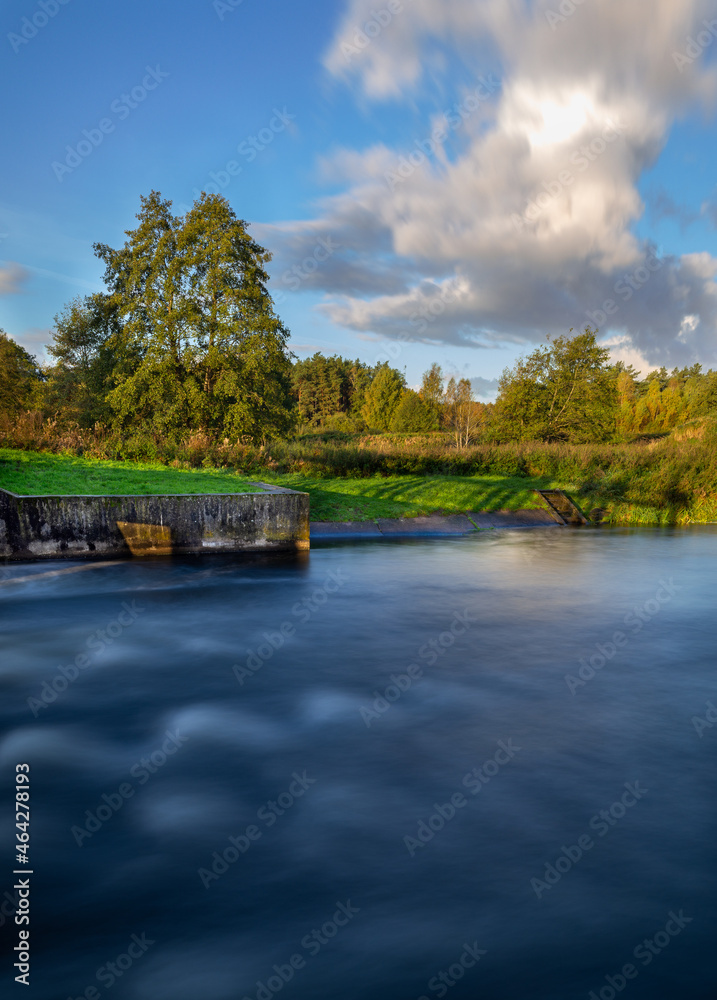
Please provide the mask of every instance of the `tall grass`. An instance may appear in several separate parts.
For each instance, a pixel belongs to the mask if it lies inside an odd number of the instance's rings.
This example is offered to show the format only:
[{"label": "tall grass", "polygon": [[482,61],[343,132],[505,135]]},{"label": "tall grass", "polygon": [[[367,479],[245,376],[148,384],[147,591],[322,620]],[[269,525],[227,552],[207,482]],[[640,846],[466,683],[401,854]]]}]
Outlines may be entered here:
[{"label": "tall grass", "polygon": [[0,442],[3,446],[127,461],[158,461],[176,468],[207,467],[237,469],[252,475],[297,473],[319,478],[388,476],[475,475],[521,476],[551,479],[577,492],[582,502],[608,512],[612,520],[640,523],[677,523],[689,520],[717,521],[717,435],[712,424],[684,427],[663,438],[619,444],[520,443],[498,444],[481,443],[460,451],[443,432],[421,435],[374,435],[338,431],[301,433],[288,440],[275,441],[266,446],[212,439],[204,433],[194,433],[180,439],[162,439],[144,434],[124,435],[99,425],[88,431],[72,425],[62,426],[35,413],[27,413],[14,420],[0,416]]}]

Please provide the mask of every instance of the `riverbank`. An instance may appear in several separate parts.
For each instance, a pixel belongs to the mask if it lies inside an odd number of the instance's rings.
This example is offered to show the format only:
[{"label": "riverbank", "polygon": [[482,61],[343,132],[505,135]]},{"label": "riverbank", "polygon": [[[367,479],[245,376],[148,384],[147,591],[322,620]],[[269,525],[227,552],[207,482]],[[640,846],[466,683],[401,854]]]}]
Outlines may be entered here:
[{"label": "riverbank", "polygon": [[106,459],[40,451],[0,448],[0,487],[26,495],[51,494],[149,495],[210,494],[257,491],[256,480],[309,494],[313,522],[374,522],[389,519],[465,514],[471,511],[489,512],[545,509],[535,490],[562,489],[573,495],[587,514],[605,523],[641,526],[717,522],[717,459],[709,441],[686,440],[627,447],[518,446],[473,453],[474,466],[486,465],[491,471],[458,474],[454,471],[363,475],[279,470],[270,455],[265,455],[266,464],[248,463],[241,472],[231,465],[212,466],[205,457],[193,467],[174,459],[170,464]]}]

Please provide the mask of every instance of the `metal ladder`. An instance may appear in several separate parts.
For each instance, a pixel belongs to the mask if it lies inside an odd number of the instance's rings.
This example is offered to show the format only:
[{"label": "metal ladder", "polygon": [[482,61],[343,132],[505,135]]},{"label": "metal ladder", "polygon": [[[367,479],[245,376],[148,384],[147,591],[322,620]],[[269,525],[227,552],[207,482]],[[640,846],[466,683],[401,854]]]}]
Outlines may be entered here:
[{"label": "metal ladder", "polygon": [[535,492],[542,497],[551,512],[561,524],[578,525],[583,525],[592,523],[571,497],[561,490],[536,490]]}]

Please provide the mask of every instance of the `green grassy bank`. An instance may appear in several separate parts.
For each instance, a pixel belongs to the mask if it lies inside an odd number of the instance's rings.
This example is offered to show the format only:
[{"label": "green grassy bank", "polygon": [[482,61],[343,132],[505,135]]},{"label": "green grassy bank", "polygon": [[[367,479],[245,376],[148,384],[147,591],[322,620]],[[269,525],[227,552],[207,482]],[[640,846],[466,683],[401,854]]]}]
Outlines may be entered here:
[{"label": "green grassy bank", "polygon": [[[362,478],[323,478],[298,474],[279,475],[265,471],[265,481],[310,493],[312,520],[369,520],[382,517],[410,517],[438,512],[453,513],[475,510],[519,509],[543,506],[532,490],[553,485],[543,478],[487,476],[398,476]],[[256,489],[248,485],[247,477],[220,468],[177,469],[156,463],[130,463],[0,448],[0,487],[22,494],[179,494],[228,493]]]},{"label": "green grassy bank", "polygon": [[[599,511],[603,523],[658,525],[717,522],[717,450],[711,440],[667,440],[628,445],[572,446],[568,445],[478,446],[462,454],[421,441],[366,441],[362,450],[352,441],[321,440],[318,436],[291,446],[298,450],[291,460],[276,461],[282,445],[272,446],[272,452],[254,449],[243,454],[243,472],[236,472],[237,456],[224,453],[198,455],[190,460],[165,457],[164,461],[130,461],[46,451],[0,448],[0,486],[21,494],[176,494],[227,493],[253,490],[248,481],[256,479],[310,493],[312,520],[336,521],[415,516],[428,514],[542,507],[534,489],[562,488],[571,493],[586,512]],[[391,470],[355,469],[355,453],[400,466]]]},{"label": "green grassy bank", "polygon": [[347,521],[420,516],[435,513],[451,514],[471,511],[514,510],[545,506],[534,492],[533,488],[550,488],[543,480],[514,477],[484,476],[461,477],[455,476],[390,476],[386,477],[321,479],[299,475],[270,476],[266,481],[310,493],[311,519],[317,521]]},{"label": "green grassy bank", "polygon": [[31,452],[14,449],[0,448],[0,487],[15,493],[26,495],[111,495],[188,494],[260,492],[260,488],[251,486],[247,477],[233,473],[225,469],[175,469],[159,463],[129,463],[121,461],[105,461],[68,455]]}]

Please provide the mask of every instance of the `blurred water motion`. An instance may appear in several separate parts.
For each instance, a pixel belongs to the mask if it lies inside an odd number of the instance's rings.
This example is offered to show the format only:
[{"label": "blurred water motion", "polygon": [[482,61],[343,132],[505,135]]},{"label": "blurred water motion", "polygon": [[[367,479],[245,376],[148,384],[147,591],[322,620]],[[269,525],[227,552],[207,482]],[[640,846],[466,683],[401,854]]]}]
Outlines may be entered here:
[{"label": "blurred water motion", "polygon": [[[278,994],[296,1000],[415,1000],[420,997],[568,1000],[615,989],[627,962],[636,969],[623,988],[631,998],[713,998],[712,941],[716,913],[714,828],[715,674],[717,532],[708,527],[673,531],[604,529],[485,532],[471,538],[322,544],[306,559],[130,561],[85,572],[39,576],[67,564],[10,566],[2,587],[2,722],[4,894],[0,915],[12,951],[12,781],[17,761],[31,764],[32,985],[23,995],[39,1000],[111,994],[117,1000],[265,1000]],[[671,910],[690,919],[673,937],[664,931]],[[633,953],[645,939],[657,941],[648,963]]]}]

